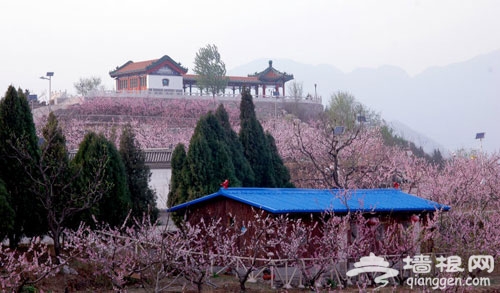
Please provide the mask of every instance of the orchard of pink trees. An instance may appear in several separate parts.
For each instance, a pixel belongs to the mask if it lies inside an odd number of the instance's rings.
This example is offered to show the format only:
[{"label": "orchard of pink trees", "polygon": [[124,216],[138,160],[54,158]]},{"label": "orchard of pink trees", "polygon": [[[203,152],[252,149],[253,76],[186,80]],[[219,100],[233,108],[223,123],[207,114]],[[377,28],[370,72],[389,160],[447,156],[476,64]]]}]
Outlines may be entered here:
[{"label": "orchard of pink trees", "polygon": [[[256,211],[254,221],[246,222],[235,220],[234,225],[228,226],[215,219],[210,222],[202,221],[196,225],[186,224],[181,230],[169,231],[163,225],[159,226],[146,221],[136,221],[134,225],[115,228],[104,227],[93,229],[83,226],[76,230],[66,232],[63,253],[58,257],[53,257],[48,246],[37,239],[33,239],[25,249],[12,250],[2,247],[0,279],[1,289],[8,291],[16,291],[23,287],[60,274],[66,269],[84,275],[78,268],[85,268],[93,274],[84,276],[89,284],[98,280],[109,289],[122,290],[139,286],[149,291],[182,290],[190,288],[200,291],[206,286],[210,285],[213,278],[220,274],[234,275],[240,289],[245,291],[248,282],[261,278],[264,270],[274,268],[273,280],[289,288],[300,285],[316,289],[327,286],[325,279],[330,278],[341,288],[349,285],[345,272],[348,262],[374,252],[380,255],[388,255],[392,265],[396,265],[405,255],[417,253],[419,248],[435,234],[416,223],[406,228],[395,222],[386,224],[386,238],[380,239],[377,232],[381,226],[367,224],[367,219],[360,214],[342,217],[327,213],[318,226],[310,227],[299,220],[283,216],[275,217]],[[358,227],[355,238],[348,240],[347,235],[353,224]],[[295,269],[294,275],[282,271],[283,265]],[[358,286],[368,285],[369,280],[360,280]],[[68,282],[63,289],[73,289],[74,284]],[[405,278],[402,274],[396,281],[402,284]],[[241,237],[243,226],[248,237]],[[428,225],[434,225],[435,220],[429,220]],[[314,254],[308,251],[314,246]],[[322,233],[313,233],[317,228]]]},{"label": "orchard of pink trees", "polygon": [[[120,290],[137,283],[157,293],[171,287],[180,290],[188,288],[201,289],[210,285],[214,276],[227,272],[236,276],[243,291],[248,281],[252,281],[266,270],[273,269],[273,279],[280,280],[283,286],[327,286],[327,280],[333,281],[339,287],[374,284],[372,278],[350,280],[345,274],[348,266],[371,252],[377,255],[385,255],[392,267],[402,272],[393,282],[402,285],[408,276],[403,274],[401,264],[404,257],[424,253],[461,256],[465,270],[452,274],[460,278],[485,274],[481,270],[467,271],[466,260],[472,255],[489,255],[497,261],[500,255],[500,154],[463,150],[448,158],[440,165],[416,156],[404,148],[385,144],[378,126],[360,124],[340,135],[333,134],[331,125],[320,119],[313,121],[301,121],[288,114],[262,121],[263,127],[273,135],[280,153],[290,170],[294,184],[298,187],[325,188],[400,188],[406,192],[450,206],[450,212],[435,212],[433,217],[420,217],[415,223],[408,225],[395,222],[369,223],[365,215],[353,214],[348,217],[329,216],[319,225],[324,233],[315,233],[299,220],[292,220],[286,217],[268,217],[256,211],[255,221],[248,223],[237,222],[229,228],[215,218],[213,222],[189,226],[177,231],[165,231],[163,227],[145,221],[119,229],[102,228],[95,230],[84,227],[65,235],[64,252],[58,260],[50,256],[49,248],[37,239],[32,240],[25,251],[11,251],[3,246],[1,256],[0,283],[2,290],[13,291],[20,287],[60,273],[62,267],[79,262],[91,267],[95,274],[106,278],[110,287]],[[58,114],[71,150],[76,148],[87,130],[101,131],[117,140],[123,123],[131,123],[142,148],[169,147],[181,142],[187,145],[198,116],[218,106],[212,101],[145,99],[94,99]],[[239,111],[237,107],[226,107],[236,132]],[[295,276],[282,275],[284,265],[297,268]],[[239,236],[242,226],[249,236],[242,247]],[[308,244],[317,247],[313,256],[305,254]],[[433,276],[449,276],[442,272],[435,271]],[[353,227],[356,227],[356,237],[350,237]],[[36,121],[38,128],[45,121]]]},{"label": "orchard of pink trees", "polygon": [[[210,110],[215,110],[218,104],[211,100],[179,99],[137,98],[94,98],[55,113],[64,129],[69,150],[77,148],[86,132],[90,130],[104,133],[107,137],[119,140],[120,129],[122,124],[129,123],[133,126],[138,142],[142,148],[164,148],[181,143],[188,144],[198,118]],[[232,121],[239,121],[238,117],[239,113],[238,104],[227,103],[226,108]],[[44,123],[44,118],[40,118],[40,121],[35,121],[39,129]]]}]

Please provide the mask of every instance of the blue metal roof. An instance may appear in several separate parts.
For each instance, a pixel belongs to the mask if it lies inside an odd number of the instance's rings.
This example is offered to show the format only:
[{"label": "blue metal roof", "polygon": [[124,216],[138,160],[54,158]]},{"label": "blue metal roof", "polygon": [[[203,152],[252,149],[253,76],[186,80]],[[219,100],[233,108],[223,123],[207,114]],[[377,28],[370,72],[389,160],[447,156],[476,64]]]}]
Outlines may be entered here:
[{"label": "blue metal roof", "polygon": [[288,188],[231,188],[225,189],[221,188],[218,192],[172,207],[167,211],[171,212],[181,210],[193,205],[209,201],[214,198],[221,197],[226,197],[275,214],[290,213],[319,213],[330,210],[336,213],[346,213],[350,211],[375,212],[420,212],[440,210],[448,211],[450,207],[403,192],[397,189],[368,189],[346,190],[312,189]]}]

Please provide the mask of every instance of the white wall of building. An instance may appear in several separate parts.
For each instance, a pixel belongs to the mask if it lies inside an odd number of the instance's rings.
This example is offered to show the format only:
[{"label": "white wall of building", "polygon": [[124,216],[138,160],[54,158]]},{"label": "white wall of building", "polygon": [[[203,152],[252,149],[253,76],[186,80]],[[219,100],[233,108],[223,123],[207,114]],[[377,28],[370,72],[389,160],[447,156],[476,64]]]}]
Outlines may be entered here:
[{"label": "white wall of building", "polygon": [[159,209],[167,209],[167,202],[170,182],[171,176],[171,169],[151,169],[152,174],[150,179],[149,186],[156,191],[157,199],[156,204]]},{"label": "white wall of building", "polygon": [[[147,78],[147,87],[148,89],[171,90],[183,90],[183,80],[182,76],[160,75],[148,75]],[[164,80],[168,80],[168,85],[165,85]]]}]

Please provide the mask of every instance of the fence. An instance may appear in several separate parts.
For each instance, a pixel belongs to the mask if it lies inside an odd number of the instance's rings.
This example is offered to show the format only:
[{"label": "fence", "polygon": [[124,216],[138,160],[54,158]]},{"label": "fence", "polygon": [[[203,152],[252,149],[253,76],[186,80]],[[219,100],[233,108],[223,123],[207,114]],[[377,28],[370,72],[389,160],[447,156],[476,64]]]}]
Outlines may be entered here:
[{"label": "fence", "polygon": [[[359,280],[365,284],[373,284],[371,277],[365,278],[364,276],[347,278],[346,272],[353,269],[355,262],[360,259],[342,258],[337,259],[315,258],[299,258],[295,259],[283,258],[273,258],[274,255],[270,254],[268,258],[263,258],[243,256],[231,256],[216,254],[210,254],[211,263],[209,268],[205,267],[211,277],[207,279],[206,283],[213,286],[213,283],[210,278],[215,278],[223,274],[233,275],[237,278],[246,271],[251,270],[246,282],[250,283],[263,282],[271,287],[271,289],[281,288],[285,289],[310,287],[315,286],[336,286],[336,284],[353,284]],[[402,255],[379,255],[386,260],[394,260],[390,268],[399,270],[398,281],[392,276],[392,283],[395,284],[408,277],[412,276],[412,271],[403,269]],[[135,254],[141,250],[148,250],[147,246],[152,247],[159,247],[158,243],[145,241],[128,237],[104,232],[100,232],[100,234],[110,237],[131,241],[134,245]],[[201,253],[182,250],[183,255],[209,255]],[[425,254],[430,256],[431,259],[435,259],[437,254]],[[154,233],[169,233],[161,229]]]},{"label": "fence", "polygon": [[[191,95],[189,93],[175,92],[169,93],[171,92],[141,91],[94,91],[87,94],[86,98],[108,97],[109,98],[156,98],[179,99],[202,99],[209,100],[216,99],[221,101],[228,100],[226,101],[241,100],[241,94],[236,94],[226,93],[213,96],[208,94],[204,95],[198,92]],[[322,97],[320,96],[315,97],[311,96],[301,97],[285,96],[263,95],[254,95],[252,99],[261,101],[296,102],[305,103],[322,104]]]}]

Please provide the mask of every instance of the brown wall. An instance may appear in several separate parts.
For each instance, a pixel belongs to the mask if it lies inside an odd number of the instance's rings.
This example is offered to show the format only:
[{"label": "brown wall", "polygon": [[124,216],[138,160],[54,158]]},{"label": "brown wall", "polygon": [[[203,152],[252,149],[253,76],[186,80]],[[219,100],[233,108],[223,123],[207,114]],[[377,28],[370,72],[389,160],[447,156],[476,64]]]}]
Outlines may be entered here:
[{"label": "brown wall", "polygon": [[[261,209],[253,208],[249,205],[224,197],[219,197],[203,203],[190,207],[188,211],[188,221],[192,224],[198,224],[202,217],[206,224],[212,220],[222,219],[222,224],[227,227],[236,223],[235,231],[239,231],[241,222],[255,221],[255,212],[259,212]],[[412,213],[389,213],[377,215],[381,226],[376,230],[383,231],[388,223],[396,222],[403,223],[405,226],[410,225],[409,220]],[[301,219],[305,225],[311,227],[317,222],[319,223],[312,234],[316,236],[321,235],[320,217],[322,215],[318,214],[298,213],[287,216],[291,219]],[[314,252],[315,248],[311,246],[307,248],[308,253],[302,257],[308,257]],[[352,233],[350,230],[346,236],[349,240]],[[242,239],[254,233],[247,233],[240,239]],[[367,219],[373,215],[368,214],[364,216]],[[380,236],[385,234],[382,231]]]},{"label": "brown wall", "polygon": [[243,221],[248,221],[253,219],[253,212],[251,206],[239,202],[228,198],[220,197],[204,203],[199,204],[189,209],[188,214],[188,219],[190,223],[194,224],[199,223],[201,218],[204,218],[205,221],[221,218],[224,223],[230,223],[230,219],[237,220],[238,222]]},{"label": "brown wall", "polygon": [[[240,202],[228,198],[220,197],[198,205],[189,208],[187,218],[190,223],[194,225],[200,222],[202,217],[206,223],[212,220],[221,218],[223,223],[226,227],[235,224],[236,231],[240,232],[242,222],[247,222],[256,220],[254,216],[256,212],[260,212],[261,210]],[[295,214],[287,217],[293,219],[302,218],[304,223],[309,226],[312,226],[317,219],[316,215],[312,217],[310,214]],[[249,236],[256,232],[250,230],[253,228],[249,228],[249,231],[239,238],[241,244],[245,240],[249,240]],[[318,226],[312,234],[318,235],[321,232]],[[270,248],[266,248],[266,251],[274,251]],[[269,235],[264,235],[264,237],[276,237]],[[313,246],[308,251],[314,251]],[[258,256],[265,258],[266,254]],[[264,212],[264,217],[268,215],[268,213]]]}]

